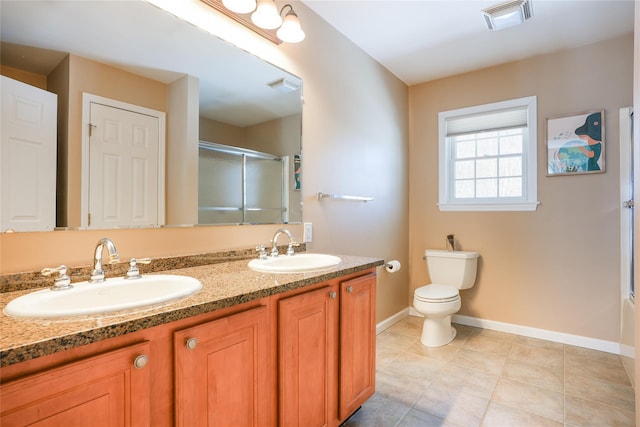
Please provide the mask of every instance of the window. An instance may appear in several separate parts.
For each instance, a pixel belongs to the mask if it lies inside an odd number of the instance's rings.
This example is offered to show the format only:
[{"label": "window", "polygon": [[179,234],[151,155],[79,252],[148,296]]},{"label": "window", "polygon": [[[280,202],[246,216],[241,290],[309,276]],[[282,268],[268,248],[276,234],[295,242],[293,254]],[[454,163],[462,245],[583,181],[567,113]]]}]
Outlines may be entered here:
[{"label": "window", "polygon": [[443,112],[439,113],[439,208],[443,211],[534,211],[537,206],[537,166],[536,97],[527,97],[513,100]]}]

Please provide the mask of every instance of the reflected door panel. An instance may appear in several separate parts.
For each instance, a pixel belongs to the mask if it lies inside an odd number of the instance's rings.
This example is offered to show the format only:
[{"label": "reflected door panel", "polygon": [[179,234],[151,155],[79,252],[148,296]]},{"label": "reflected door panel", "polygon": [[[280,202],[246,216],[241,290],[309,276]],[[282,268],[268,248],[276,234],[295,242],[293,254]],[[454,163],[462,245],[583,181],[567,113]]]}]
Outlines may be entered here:
[{"label": "reflected door panel", "polygon": [[57,95],[3,76],[2,76],[1,85],[2,100],[1,117],[2,135],[0,157],[1,171],[0,182],[1,192],[0,231],[11,229],[15,231],[30,231],[53,230],[55,226],[56,204],[56,162],[57,150],[56,141]]},{"label": "reflected door panel", "polygon": [[90,169],[90,188],[89,193],[90,215],[89,228],[112,228],[133,226],[154,226],[158,224],[158,157],[159,147],[158,118],[126,110],[91,102]]}]

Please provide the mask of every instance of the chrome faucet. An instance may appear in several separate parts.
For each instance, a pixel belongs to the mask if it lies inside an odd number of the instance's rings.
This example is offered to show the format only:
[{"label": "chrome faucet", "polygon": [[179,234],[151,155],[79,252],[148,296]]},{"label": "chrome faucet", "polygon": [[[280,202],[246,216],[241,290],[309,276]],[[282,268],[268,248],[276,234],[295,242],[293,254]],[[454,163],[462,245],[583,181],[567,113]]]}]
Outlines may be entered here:
[{"label": "chrome faucet", "polygon": [[277,242],[278,237],[282,234],[286,234],[289,238],[289,243],[287,251],[287,255],[290,256],[294,255],[294,251],[293,247],[299,245],[294,239],[292,235],[288,230],[283,228],[279,228],[275,233],[272,239],[272,243],[271,256],[276,258],[278,255]]},{"label": "chrome faucet", "polygon": [[100,283],[105,281],[104,271],[102,265],[102,258],[103,250],[106,246],[109,255],[108,264],[114,264],[119,262],[120,260],[115,246],[111,240],[107,238],[101,238],[96,246],[94,257],[94,268],[91,274],[90,283]]}]

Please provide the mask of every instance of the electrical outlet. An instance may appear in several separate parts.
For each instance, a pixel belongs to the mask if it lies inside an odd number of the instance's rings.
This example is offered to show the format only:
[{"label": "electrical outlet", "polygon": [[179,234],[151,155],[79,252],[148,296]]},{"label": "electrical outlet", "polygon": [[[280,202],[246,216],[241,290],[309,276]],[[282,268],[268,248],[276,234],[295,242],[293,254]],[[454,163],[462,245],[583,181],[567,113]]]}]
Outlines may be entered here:
[{"label": "electrical outlet", "polygon": [[303,241],[304,243],[311,242],[312,240],[312,223],[304,223],[304,230]]}]

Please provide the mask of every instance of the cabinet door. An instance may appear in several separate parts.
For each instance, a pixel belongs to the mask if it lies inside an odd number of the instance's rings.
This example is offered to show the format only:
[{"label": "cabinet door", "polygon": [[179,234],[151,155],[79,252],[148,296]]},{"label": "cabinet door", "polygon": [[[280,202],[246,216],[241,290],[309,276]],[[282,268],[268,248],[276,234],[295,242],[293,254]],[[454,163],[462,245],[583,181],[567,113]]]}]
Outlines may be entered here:
[{"label": "cabinet door", "polygon": [[288,298],[279,301],[279,413],[281,426],[302,426],[309,427],[330,425],[336,414],[336,402],[337,381],[335,376],[336,368],[337,298],[335,286],[327,286],[319,289]]},{"label": "cabinet door", "polygon": [[375,392],[375,357],[376,353],[375,310],[376,302],[375,298],[376,284],[376,277],[374,273],[342,282],[341,281],[340,319],[340,419],[344,420],[369,398]]},{"label": "cabinet door", "polygon": [[269,425],[270,388],[268,355],[269,351],[268,330],[268,310],[265,305],[209,322],[174,333],[175,366],[176,418],[177,425],[186,427],[201,426],[264,426]]},{"label": "cabinet door", "polygon": [[150,367],[147,363],[148,359],[138,359],[140,355],[148,358],[150,347],[149,342],[144,342],[66,365],[3,384],[0,390],[2,409],[0,425],[8,427],[28,425],[49,426],[133,426],[150,426]]}]

